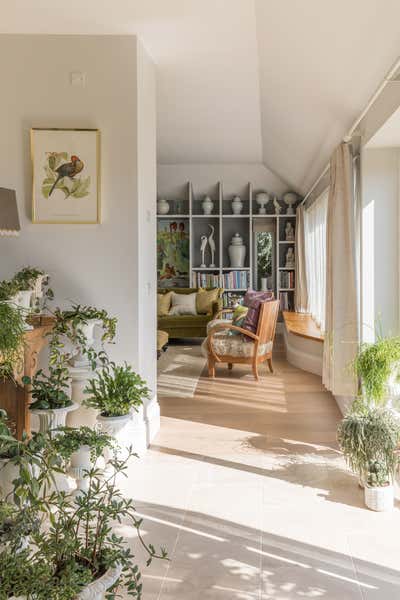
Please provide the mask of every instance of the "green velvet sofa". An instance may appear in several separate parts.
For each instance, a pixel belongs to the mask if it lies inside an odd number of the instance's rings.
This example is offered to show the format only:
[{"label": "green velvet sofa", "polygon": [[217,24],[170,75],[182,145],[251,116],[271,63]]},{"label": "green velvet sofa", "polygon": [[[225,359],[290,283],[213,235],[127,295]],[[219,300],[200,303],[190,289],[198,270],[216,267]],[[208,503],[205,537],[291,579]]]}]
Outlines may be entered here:
[{"label": "green velvet sofa", "polygon": [[[211,320],[215,319],[222,308],[222,297],[212,305],[212,313],[208,314],[167,316],[158,316],[158,330],[164,331],[168,333],[170,339],[197,338],[205,338],[207,335],[207,325]],[[198,292],[198,288],[173,288],[172,291],[178,294],[186,294]],[[158,289],[158,294],[163,294],[171,291],[171,288],[165,289]]]}]

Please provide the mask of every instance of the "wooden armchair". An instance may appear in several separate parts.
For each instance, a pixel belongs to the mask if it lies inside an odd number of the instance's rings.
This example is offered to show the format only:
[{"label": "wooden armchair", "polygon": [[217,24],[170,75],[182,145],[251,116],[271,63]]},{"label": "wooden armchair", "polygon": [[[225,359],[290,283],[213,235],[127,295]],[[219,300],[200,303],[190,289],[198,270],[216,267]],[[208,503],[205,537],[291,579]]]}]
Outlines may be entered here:
[{"label": "wooden armchair", "polygon": [[[258,365],[267,361],[269,369],[273,373],[272,358],[273,345],[279,308],[279,301],[275,300],[261,303],[257,329],[255,334],[240,327],[235,326],[230,323],[217,323],[213,326],[212,324],[204,344],[207,352],[209,377],[215,377],[215,363],[227,363],[230,370],[234,363],[251,364],[254,376],[258,381]],[[244,339],[243,334],[252,340]],[[232,335],[232,331],[237,332],[237,335]]]}]

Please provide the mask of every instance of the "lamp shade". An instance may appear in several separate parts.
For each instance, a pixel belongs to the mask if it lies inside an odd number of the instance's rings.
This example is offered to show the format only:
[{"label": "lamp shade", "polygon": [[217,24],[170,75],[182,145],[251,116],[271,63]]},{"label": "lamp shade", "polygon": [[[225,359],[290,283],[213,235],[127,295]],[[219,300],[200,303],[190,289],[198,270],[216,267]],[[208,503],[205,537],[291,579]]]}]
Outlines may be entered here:
[{"label": "lamp shade", "polygon": [[20,225],[17,205],[16,194],[14,190],[4,188],[0,188],[0,236],[15,236],[19,234],[20,230]]}]

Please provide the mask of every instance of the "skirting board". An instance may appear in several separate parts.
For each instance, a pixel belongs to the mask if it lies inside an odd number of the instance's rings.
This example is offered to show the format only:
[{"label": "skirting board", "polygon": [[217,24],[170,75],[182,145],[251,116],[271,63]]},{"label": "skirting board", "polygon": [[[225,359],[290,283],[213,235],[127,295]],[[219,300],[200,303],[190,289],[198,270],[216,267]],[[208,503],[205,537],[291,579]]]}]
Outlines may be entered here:
[{"label": "skirting board", "polygon": [[158,403],[157,396],[154,396],[146,405],[144,408],[144,421],[146,426],[147,446],[149,446],[158,432],[160,428],[160,407]]}]

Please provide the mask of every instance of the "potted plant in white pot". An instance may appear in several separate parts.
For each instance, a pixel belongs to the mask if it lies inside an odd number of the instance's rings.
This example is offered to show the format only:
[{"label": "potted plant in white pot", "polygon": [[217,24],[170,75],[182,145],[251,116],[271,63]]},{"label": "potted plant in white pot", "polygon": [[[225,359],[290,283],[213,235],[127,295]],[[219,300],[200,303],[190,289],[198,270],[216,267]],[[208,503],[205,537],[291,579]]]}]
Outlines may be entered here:
[{"label": "potted plant in white pot", "polygon": [[357,474],[364,489],[366,505],[373,510],[388,510],[393,507],[394,495],[393,480],[399,461],[397,451],[400,441],[400,421],[391,409],[364,404],[358,402],[353,410],[348,413],[338,426],[338,439],[339,445],[350,468]]},{"label": "potted plant in white pot", "polygon": [[365,397],[376,404],[386,404],[391,405],[392,400],[400,396],[400,337],[393,337],[389,338],[379,337],[374,344],[363,343],[353,365],[355,373],[360,379],[362,386],[362,390]]},{"label": "potted plant in white pot", "polygon": [[33,401],[29,407],[32,413],[38,416],[39,420],[39,430],[42,434],[65,425],[66,417],[69,412],[77,409],[78,405],[72,402],[68,393],[69,389],[69,371],[60,361],[57,365],[49,367],[49,373],[45,374],[43,370],[40,369],[33,378],[26,376],[22,377],[22,381],[25,385],[29,385]]},{"label": "potted plant in white pot", "polygon": [[65,461],[68,472],[76,481],[77,485],[76,494],[78,495],[88,491],[89,485],[88,474],[95,466],[101,468],[99,461],[107,448],[112,448],[115,444],[113,438],[105,432],[84,426],[77,428],[63,427],[58,430],[63,434],[55,438],[53,443],[58,455]]},{"label": "potted plant in white pot", "polygon": [[13,279],[22,291],[22,289],[31,291],[31,304],[36,312],[41,312],[46,304],[42,301],[51,300],[54,298],[54,294],[52,290],[49,286],[49,275],[42,270],[35,267],[31,267],[27,266],[17,272]]},{"label": "potted plant in white pot", "polygon": [[149,397],[150,392],[144,380],[126,363],[120,365],[110,362],[97,372],[95,378],[89,379],[84,391],[87,396],[83,401],[84,405],[99,410],[97,420],[105,431],[116,439],[123,446],[124,440],[121,433],[131,418],[132,410],[138,411],[143,406],[143,400]]},{"label": "potted plant in white pot", "polygon": [[[167,553],[162,547],[158,553],[152,544],[144,541],[140,529],[143,519],[137,518],[132,500],[124,498],[115,483],[115,476],[109,479],[103,479],[96,468],[91,468],[88,474],[89,483],[88,490],[77,497],[55,491],[44,503],[42,498],[30,500],[30,510],[40,516],[39,530],[32,532],[32,545],[18,553],[18,560],[15,560],[16,548],[20,542],[17,529],[9,544],[0,550],[0,600],[16,597],[39,600],[101,600],[106,597],[111,600],[125,592],[131,597],[140,599],[142,591],[141,574],[134,556],[125,541],[113,531],[114,524],[123,522],[135,529],[148,557],[147,566],[154,558],[167,559]],[[31,481],[19,483],[16,495],[32,496]],[[125,461],[115,461],[115,472],[119,473],[125,470],[130,454]]]},{"label": "potted plant in white pot", "polygon": [[96,368],[98,360],[102,361],[104,353],[95,351],[93,347],[94,343],[94,331],[96,327],[101,327],[103,332],[101,338],[101,343],[112,342],[115,336],[116,330],[117,319],[109,316],[105,310],[89,306],[85,306],[77,304],[73,304],[71,309],[62,311],[58,308],[53,313],[56,320],[50,339],[50,348],[57,353],[63,345],[63,340],[66,339],[72,344],[73,348],[72,354],[68,358],[69,363],[72,367],[79,368],[85,368],[90,367],[94,370]]}]

